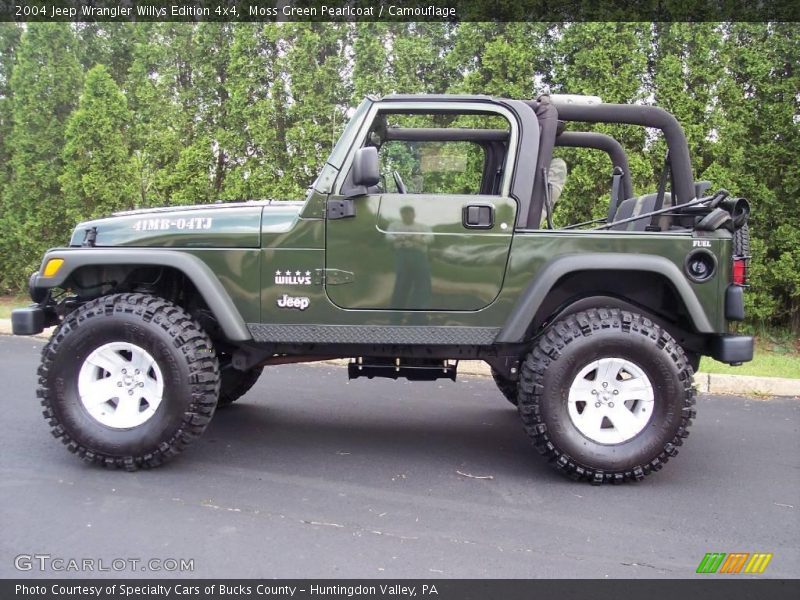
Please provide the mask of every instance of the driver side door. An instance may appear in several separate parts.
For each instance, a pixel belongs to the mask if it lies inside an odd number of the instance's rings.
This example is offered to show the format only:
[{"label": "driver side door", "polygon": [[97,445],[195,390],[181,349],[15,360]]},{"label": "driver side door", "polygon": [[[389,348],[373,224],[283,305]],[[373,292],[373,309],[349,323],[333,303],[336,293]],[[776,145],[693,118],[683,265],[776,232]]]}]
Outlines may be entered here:
[{"label": "driver side door", "polygon": [[352,198],[355,215],[343,218],[328,218],[326,225],[326,270],[340,277],[325,284],[329,300],[341,308],[391,311],[393,324],[420,324],[425,322],[423,311],[477,311],[491,304],[501,290],[512,238],[517,206],[513,198],[479,193],[484,188],[485,149],[479,144],[467,141],[433,142],[389,141],[379,147],[382,184],[365,195]]}]

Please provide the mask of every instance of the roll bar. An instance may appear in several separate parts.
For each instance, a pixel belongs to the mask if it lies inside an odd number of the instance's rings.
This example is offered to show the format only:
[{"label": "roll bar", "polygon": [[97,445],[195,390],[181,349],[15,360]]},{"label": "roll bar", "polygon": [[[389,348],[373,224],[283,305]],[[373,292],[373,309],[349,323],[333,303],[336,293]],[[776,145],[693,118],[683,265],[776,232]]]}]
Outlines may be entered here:
[{"label": "roll bar", "polygon": [[669,150],[669,159],[674,185],[673,194],[676,204],[682,204],[695,199],[695,189],[687,141],[683,130],[675,117],[661,108],[648,106],[611,104],[584,105],[559,103],[556,98],[552,103],[558,112],[558,117],[563,120],[596,123],[622,123],[657,128],[663,131]]},{"label": "roll bar", "polygon": [[565,132],[556,137],[555,147],[575,147],[602,150],[608,154],[613,166],[621,169],[623,174],[622,183],[623,199],[634,197],[627,155],[619,142],[612,137],[605,134],[590,132]]}]

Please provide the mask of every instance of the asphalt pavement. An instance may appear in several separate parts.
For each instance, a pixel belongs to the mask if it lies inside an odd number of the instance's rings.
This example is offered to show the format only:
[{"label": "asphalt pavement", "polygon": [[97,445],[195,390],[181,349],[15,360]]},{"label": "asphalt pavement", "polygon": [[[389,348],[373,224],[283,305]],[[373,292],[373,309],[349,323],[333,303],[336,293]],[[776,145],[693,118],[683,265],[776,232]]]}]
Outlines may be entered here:
[{"label": "asphalt pavement", "polygon": [[[690,578],[706,552],[768,552],[774,555],[763,577],[800,578],[800,402],[796,399],[701,396],[691,435],[678,455],[662,471],[637,484],[595,487],[565,480],[531,448],[515,412],[487,378],[460,377],[458,382],[411,383],[382,380],[347,382],[345,369],[330,365],[269,367],[253,390],[233,406],[218,412],[204,436],[180,457],[162,468],[128,474],[86,465],[50,436],[35,396],[36,370],[43,341],[0,336],[0,376],[4,414],[0,444],[0,577],[82,577],[93,574],[52,569],[54,564],[68,569],[70,559],[89,559],[109,570],[94,575],[135,577],[472,578]],[[167,560],[192,560],[192,572],[140,571],[150,559],[162,560],[162,569],[176,566]],[[115,559],[143,561],[116,574],[111,566]],[[48,570],[39,572],[37,560],[47,562]],[[47,559],[23,558],[38,553]]]}]

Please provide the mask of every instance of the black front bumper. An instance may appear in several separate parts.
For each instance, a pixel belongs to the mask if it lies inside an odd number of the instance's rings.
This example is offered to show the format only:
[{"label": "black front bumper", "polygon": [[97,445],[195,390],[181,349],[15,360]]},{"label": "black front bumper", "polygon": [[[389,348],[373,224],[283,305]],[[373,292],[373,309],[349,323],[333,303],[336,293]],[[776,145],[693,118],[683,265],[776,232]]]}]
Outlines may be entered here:
[{"label": "black front bumper", "polygon": [[13,335],[34,335],[42,332],[44,328],[53,324],[47,311],[37,305],[26,307],[13,310],[11,314],[12,328]]},{"label": "black front bumper", "polygon": [[731,364],[738,364],[752,360],[754,344],[752,336],[736,335],[717,335],[712,338],[710,344],[710,353],[711,357],[720,362]]}]

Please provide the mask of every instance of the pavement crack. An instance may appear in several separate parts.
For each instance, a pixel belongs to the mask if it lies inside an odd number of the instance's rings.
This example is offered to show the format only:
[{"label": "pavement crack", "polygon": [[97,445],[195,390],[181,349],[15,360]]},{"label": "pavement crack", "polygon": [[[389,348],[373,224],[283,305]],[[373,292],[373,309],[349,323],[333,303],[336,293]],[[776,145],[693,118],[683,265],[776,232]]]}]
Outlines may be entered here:
[{"label": "pavement crack", "polygon": [[640,567],[644,567],[652,569],[663,572],[670,572],[673,570],[662,567],[658,567],[654,565],[647,563],[638,563],[634,562],[630,563],[621,562],[620,564],[624,566]]}]

